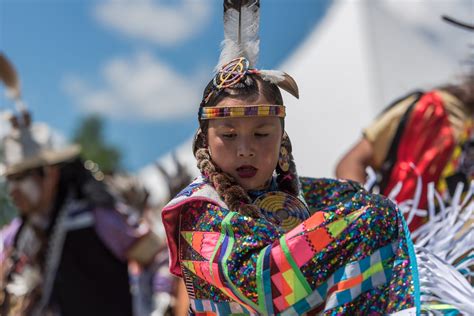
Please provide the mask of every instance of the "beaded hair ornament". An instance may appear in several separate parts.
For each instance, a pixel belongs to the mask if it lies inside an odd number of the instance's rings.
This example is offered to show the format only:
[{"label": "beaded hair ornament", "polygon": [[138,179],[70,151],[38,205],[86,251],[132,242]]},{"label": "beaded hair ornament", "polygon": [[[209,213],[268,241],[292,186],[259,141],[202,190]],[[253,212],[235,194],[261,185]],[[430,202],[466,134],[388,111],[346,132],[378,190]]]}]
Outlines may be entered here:
[{"label": "beaded hair ornament", "polygon": [[204,97],[201,103],[198,115],[200,120],[254,116],[268,116],[285,117],[285,109],[284,105],[256,104],[228,107],[224,106],[214,107],[205,107],[211,98],[227,88],[233,87],[244,80],[248,74],[258,75],[264,80],[277,85],[297,98],[299,97],[298,87],[294,79],[284,72],[275,70],[262,70],[254,68],[259,52],[259,16],[260,0],[224,0],[224,31],[225,37],[222,43],[222,50],[211,90]]}]

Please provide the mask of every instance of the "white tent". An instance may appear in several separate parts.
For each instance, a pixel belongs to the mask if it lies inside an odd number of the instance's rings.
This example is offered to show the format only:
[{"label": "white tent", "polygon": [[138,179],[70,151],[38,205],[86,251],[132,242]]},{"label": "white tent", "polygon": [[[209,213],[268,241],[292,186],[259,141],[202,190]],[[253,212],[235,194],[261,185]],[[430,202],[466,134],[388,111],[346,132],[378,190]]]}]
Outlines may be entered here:
[{"label": "white tent", "polygon": [[332,177],[338,159],[361,135],[361,130],[386,106],[393,100],[415,89],[427,89],[453,79],[455,73],[460,71],[459,62],[471,34],[455,28],[441,21],[440,14],[447,13],[474,20],[474,6],[469,14],[469,2],[461,1],[442,2],[424,1],[340,1],[336,2],[322,22],[281,68],[294,76],[300,87],[301,100],[295,100],[290,97],[286,98],[287,110],[287,129],[294,145],[294,153],[300,175]]}]

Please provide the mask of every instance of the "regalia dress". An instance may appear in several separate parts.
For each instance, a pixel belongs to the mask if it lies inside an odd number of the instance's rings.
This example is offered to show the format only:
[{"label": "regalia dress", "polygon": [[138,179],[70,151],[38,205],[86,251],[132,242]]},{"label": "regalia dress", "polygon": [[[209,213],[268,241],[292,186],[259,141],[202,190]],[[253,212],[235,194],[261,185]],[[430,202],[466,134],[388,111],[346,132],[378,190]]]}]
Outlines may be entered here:
[{"label": "regalia dress", "polygon": [[[300,178],[302,192],[298,198],[307,208],[308,213],[290,230],[281,228],[299,216],[284,199],[269,199],[270,208],[287,211],[288,217],[277,224],[266,209],[262,209],[262,217],[254,218],[230,211],[211,184],[203,177],[199,177],[171,201],[163,210],[163,220],[166,230],[170,255],[170,269],[172,273],[184,279],[191,301],[190,312],[195,315],[223,315],[242,314],[278,315],[321,314],[334,315],[349,314],[379,315],[393,313],[403,310],[412,310],[419,305],[416,261],[410,237],[403,217],[391,201],[379,195],[367,193],[357,182],[325,179]],[[273,187],[262,195],[273,195]],[[253,194],[249,194],[252,198],[259,199]]]}]

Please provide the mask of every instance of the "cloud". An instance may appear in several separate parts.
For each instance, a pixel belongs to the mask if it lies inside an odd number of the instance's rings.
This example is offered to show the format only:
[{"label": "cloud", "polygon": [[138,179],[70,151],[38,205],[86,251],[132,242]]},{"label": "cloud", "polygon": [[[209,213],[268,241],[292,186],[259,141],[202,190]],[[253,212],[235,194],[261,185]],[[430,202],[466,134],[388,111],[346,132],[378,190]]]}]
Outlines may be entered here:
[{"label": "cloud", "polygon": [[171,119],[193,115],[197,110],[201,95],[202,84],[207,76],[202,72],[197,71],[194,75],[186,76],[177,73],[168,65],[153,56],[148,52],[140,52],[131,58],[114,58],[102,67],[101,74],[103,81],[103,88],[94,88],[76,76],[68,76],[64,82],[64,88],[76,101],[80,108],[87,112],[93,112],[105,115],[108,117],[149,120],[162,119]]},{"label": "cloud", "polygon": [[124,35],[149,41],[158,44],[168,46],[173,46],[183,42],[202,31],[207,22],[210,18],[212,9],[210,1],[197,0],[181,0],[178,5],[163,4],[160,0],[108,0],[96,6],[94,13],[95,17],[104,25],[120,32]]}]

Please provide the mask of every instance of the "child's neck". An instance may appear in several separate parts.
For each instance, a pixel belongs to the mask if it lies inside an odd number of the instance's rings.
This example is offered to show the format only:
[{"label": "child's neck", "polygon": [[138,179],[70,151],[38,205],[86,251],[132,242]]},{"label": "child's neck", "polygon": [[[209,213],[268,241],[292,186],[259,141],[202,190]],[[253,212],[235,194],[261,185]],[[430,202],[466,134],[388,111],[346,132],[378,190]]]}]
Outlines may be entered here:
[{"label": "child's neck", "polygon": [[247,190],[247,192],[252,199],[254,199],[267,191],[276,190],[276,182],[275,182],[273,177],[272,177],[266,181],[265,184],[257,188]]}]

